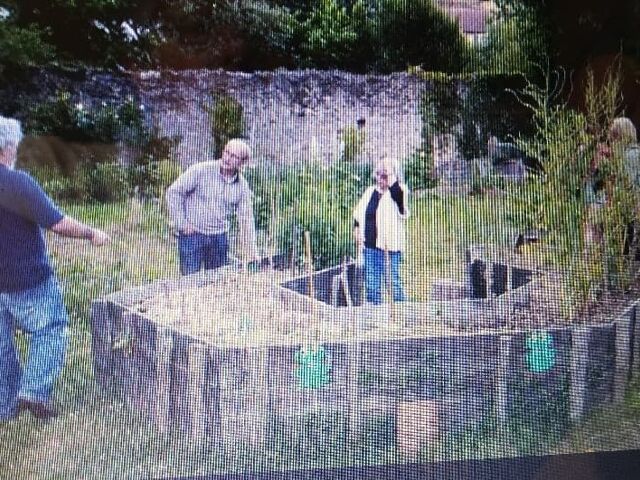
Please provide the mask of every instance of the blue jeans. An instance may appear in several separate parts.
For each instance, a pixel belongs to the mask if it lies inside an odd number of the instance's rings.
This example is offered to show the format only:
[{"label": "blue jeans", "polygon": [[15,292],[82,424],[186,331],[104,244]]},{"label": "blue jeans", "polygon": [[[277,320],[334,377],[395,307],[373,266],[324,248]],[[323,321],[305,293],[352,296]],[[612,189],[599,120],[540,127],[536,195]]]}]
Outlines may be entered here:
[{"label": "blue jeans", "polygon": [[[67,328],[68,318],[59,287],[55,277],[51,277],[35,287],[24,291],[5,293],[0,291],[0,419],[11,417],[16,411],[18,397],[39,402],[50,402],[54,384],[62,369],[68,338]],[[23,372],[15,343],[15,333],[16,327],[30,336],[30,346]]]},{"label": "blue jeans", "polygon": [[182,275],[186,275],[194,273],[203,268],[208,270],[218,268],[228,263],[228,239],[226,233],[210,235],[195,233],[190,235],[179,234],[178,239],[178,243],[180,263],[180,270]]},{"label": "blue jeans", "polygon": [[[383,250],[370,248],[364,248],[365,281],[366,298],[369,303],[378,304],[382,304],[382,285],[383,279],[386,279],[385,254]],[[400,265],[402,261],[402,257],[400,252],[389,252],[391,268],[391,279],[393,300],[398,303],[406,300],[400,276]]]}]

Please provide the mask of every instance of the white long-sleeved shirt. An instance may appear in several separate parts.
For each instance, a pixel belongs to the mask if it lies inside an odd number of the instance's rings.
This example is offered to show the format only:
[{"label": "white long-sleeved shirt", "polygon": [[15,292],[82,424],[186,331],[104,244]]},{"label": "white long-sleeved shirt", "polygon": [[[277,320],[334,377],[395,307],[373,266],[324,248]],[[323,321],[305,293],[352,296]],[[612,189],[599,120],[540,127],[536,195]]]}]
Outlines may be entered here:
[{"label": "white long-sleeved shirt", "polygon": [[[391,251],[404,251],[406,247],[406,233],[405,224],[410,215],[408,205],[408,190],[405,184],[396,183],[383,193],[374,186],[367,188],[354,209],[353,216],[355,224],[359,227],[359,234],[365,247]],[[403,205],[401,212],[399,203]],[[375,224],[370,223],[375,220]]]}]

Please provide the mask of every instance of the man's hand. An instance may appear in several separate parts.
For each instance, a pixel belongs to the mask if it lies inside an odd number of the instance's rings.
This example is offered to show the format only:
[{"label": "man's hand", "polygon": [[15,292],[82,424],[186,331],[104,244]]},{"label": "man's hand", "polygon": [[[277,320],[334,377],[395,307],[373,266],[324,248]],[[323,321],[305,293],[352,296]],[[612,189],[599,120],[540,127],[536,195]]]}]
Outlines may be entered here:
[{"label": "man's hand", "polygon": [[256,273],[260,271],[261,267],[260,263],[261,263],[259,259],[255,259],[247,263],[247,271],[251,273]]},{"label": "man's hand", "polygon": [[90,240],[93,246],[99,247],[105,245],[111,241],[111,237],[106,233],[100,229],[92,228],[91,233]]},{"label": "man's hand", "polygon": [[110,241],[110,236],[103,231],[99,229],[91,227],[70,217],[66,216],[49,229],[54,233],[65,237],[89,240],[95,246],[102,246]]},{"label": "man's hand", "polygon": [[360,232],[358,227],[354,228],[353,233],[354,241],[358,249],[362,249],[363,243],[363,241],[360,235]]},{"label": "man's hand", "polygon": [[181,230],[180,228],[180,233],[184,235],[191,235],[197,232],[196,231],[196,230],[192,224],[188,223],[187,222]]}]

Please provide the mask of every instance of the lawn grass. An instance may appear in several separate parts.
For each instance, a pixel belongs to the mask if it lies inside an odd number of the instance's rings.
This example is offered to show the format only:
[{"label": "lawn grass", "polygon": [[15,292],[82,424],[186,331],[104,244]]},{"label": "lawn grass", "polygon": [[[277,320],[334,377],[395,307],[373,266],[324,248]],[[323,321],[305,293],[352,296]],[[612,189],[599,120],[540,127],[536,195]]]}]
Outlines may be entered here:
[{"label": "lawn grass", "polygon": [[[179,433],[160,434],[148,421],[97,389],[93,380],[89,310],[91,300],[105,294],[160,278],[177,277],[178,270],[175,240],[170,234],[165,215],[157,203],[124,202],[111,205],[70,205],[65,208],[69,214],[103,228],[113,236],[113,243],[98,250],[83,242],[48,235],[49,250],[62,285],[71,319],[71,340],[63,373],[57,387],[57,400],[62,410],[60,417],[48,423],[39,422],[25,414],[15,421],[0,425],[0,475],[6,478],[137,478],[195,475],[223,471],[266,470],[395,462],[399,460],[390,442],[372,442],[355,453],[341,447],[340,432],[327,431],[324,446],[331,455],[319,455],[317,449],[296,445],[286,432],[266,452],[246,449],[226,453],[214,444],[193,442]],[[513,238],[514,228],[507,223],[508,214],[496,197],[438,197],[427,195],[414,202],[409,228],[409,247],[403,267],[407,290],[412,298],[427,299],[431,282],[438,277],[461,278],[464,250],[471,243],[508,244]],[[469,432],[457,439],[450,439],[425,454],[423,460],[488,457],[504,455],[515,451],[504,446],[514,439],[502,439],[485,431]],[[607,421],[617,420],[620,412],[636,430],[625,443],[616,443],[616,438],[607,436],[594,444],[603,449],[610,440],[615,445],[639,445],[638,412],[640,389],[636,386],[628,405],[602,413],[604,420],[593,420],[596,431],[608,430]],[[576,431],[566,448],[588,446],[585,434]],[[379,428],[372,426],[371,438],[384,438],[388,429],[383,423]],[[514,453],[530,453],[526,442],[514,443],[524,445]],[[24,351],[25,342],[22,337],[19,342]]]}]

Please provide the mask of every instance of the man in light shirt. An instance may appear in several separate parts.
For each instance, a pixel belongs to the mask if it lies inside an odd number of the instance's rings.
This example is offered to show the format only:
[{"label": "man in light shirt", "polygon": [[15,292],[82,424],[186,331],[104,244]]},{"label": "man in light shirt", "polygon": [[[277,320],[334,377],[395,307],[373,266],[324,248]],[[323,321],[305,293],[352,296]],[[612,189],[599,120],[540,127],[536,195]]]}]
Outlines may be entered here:
[{"label": "man in light shirt", "polygon": [[244,241],[244,261],[252,261],[257,258],[256,239],[253,210],[253,193],[240,170],[250,161],[251,153],[249,147],[243,140],[233,139],[226,144],[221,159],[197,163],[186,170],[167,190],[166,199],[170,217],[178,233],[178,243],[181,273],[186,276],[202,269],[216,269],[228,263],[229,242],[228,237],[230,216],[236,213],[239,227],[239,237]]}]

